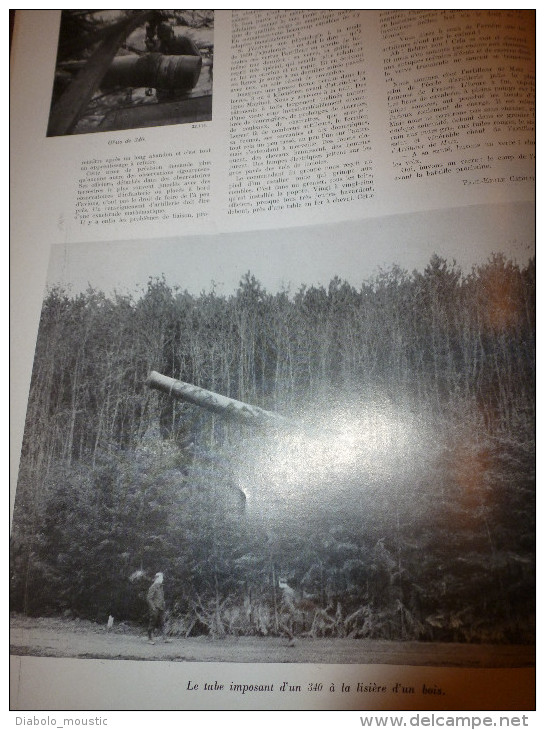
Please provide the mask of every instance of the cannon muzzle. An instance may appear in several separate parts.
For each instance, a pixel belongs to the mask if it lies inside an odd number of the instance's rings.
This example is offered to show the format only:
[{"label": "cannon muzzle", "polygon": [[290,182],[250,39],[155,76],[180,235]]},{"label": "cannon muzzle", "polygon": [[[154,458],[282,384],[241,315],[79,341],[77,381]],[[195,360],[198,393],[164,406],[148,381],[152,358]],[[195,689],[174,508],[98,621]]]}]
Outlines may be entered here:
[{"label": "cannon muzzle", "polygon": [[165,393],[178,400],[188,402],[229,419],[248,424],[256,424],[272,426],[289,426],[290,420],[276,413],[224,396],[194,385],[189,384],[161,374],[155,371],[151,371],[145,383],[151,388]]}]

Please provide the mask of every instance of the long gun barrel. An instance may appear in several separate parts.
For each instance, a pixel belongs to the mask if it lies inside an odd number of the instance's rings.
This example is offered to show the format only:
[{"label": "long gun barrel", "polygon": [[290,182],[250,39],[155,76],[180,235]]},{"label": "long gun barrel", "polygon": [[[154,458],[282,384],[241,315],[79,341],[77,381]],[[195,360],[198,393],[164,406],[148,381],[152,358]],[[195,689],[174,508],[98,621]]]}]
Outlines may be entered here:
[{"label": "long gun barrel", "polygon": [[[100,85],[103,90],[119,87],[147,87],[165,89],[177,89],[190,90],[197,84],[203,63],[202,55],[166,55],[158,53],[148,53],[139,56],[135,55],[119,56],[114,58],[101,80]],[[60,75],[78,72],[86,66],[87,61],[72,61],[59,64]]]},{"label": "long gun barrel", "polygon": [[192,89],[198,81],[202,65],[202,57],[190,55],[165,55],[156,53],[139,56],[123,56],[114,58],[100,85],[104,88],[120,86],[135,87],[147,87],[173,89]]},{"label": "long gun barrel", "polygon": [[225,417],[242,423],[275,426],[283,426],[291,424],[288,419],[276,413],[224,396],[194,385],[189,384],[161,374],[155,371],[151,371],[145,383],[151,388],[165,393],[178,400],[188,402]]}]

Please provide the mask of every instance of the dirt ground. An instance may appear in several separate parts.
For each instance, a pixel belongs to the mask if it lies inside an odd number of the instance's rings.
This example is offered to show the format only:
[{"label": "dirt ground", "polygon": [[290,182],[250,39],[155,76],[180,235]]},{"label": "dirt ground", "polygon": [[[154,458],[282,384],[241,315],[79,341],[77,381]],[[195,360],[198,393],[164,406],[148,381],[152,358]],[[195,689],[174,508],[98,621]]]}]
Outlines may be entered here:
[{"label": "dirt ground", "polygon": [[144,631],[119,625],[109,632],[104,626],[85,621],[44,618],[30,618],[16,615],[10,618],[10,653],[17,656],[30,655],[36,656],[193,662],[364,664],[383,664],[454,667],[459,666],[480,668],[491,667],[531,667],[535,665],[535,651],[533,646],[474,645],[451,643],[395,642],[379,640],[332,639],[299,639],[290,647],[287,639],[274,637],[227,637],[223,639],[171,637],[169,644],[159,640],[153,645],[148,644]]}]

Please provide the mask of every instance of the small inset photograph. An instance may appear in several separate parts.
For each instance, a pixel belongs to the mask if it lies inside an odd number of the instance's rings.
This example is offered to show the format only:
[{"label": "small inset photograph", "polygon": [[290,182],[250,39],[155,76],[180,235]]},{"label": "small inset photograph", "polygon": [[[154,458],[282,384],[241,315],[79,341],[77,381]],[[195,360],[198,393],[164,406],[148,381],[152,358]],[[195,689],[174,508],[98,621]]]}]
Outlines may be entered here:
[{"label": "small inset photograph", "polygon": [[212,120],[212,106],[214,30],[214,10],[62,10],[56,64],[47,137],[160,126]]}]

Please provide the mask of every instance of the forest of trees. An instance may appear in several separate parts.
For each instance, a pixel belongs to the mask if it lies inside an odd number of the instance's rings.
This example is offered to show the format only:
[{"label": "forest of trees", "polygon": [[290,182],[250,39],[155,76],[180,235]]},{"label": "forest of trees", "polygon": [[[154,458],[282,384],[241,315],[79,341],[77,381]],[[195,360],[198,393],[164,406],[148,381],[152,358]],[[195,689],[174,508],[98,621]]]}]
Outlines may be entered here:
[{"label": "forest of trees", "polygon": [[[92,288],[77,296],[53,287],[44,299],[32,377],[11,540],[11,609],[31,615],[70,615],[103,622],[111,613],[118,621],[143,622],[146,615],[145,592],[155,571],[164,571],[171,634],[305,635],[486,642],[533,642],[535,627],[535,269],[495,256],[468,274],[435,255],[423,272],[409,273],[395,266],[364,282],[359,289],[336,277],[328,284],[269,294],[249,272],[234,293],[220,296],[214,287],[197,297],[160,279],[150,280],[143,295],[106,295]],[[343,431],[334,415],[341,410],[362,427],[371,416],[374,448],[352,468],[344,468],[334,427],[319,444],[331,468],[312,474],[312,451],[283,449],[283,436],[239,425],[149,389],[144,382],[151,370],[299,419],[321,417]],[[288,490],[265,463],[274,443],[299,465]],[[397,423],[390,436],[379,436],[385,417]]]}]

